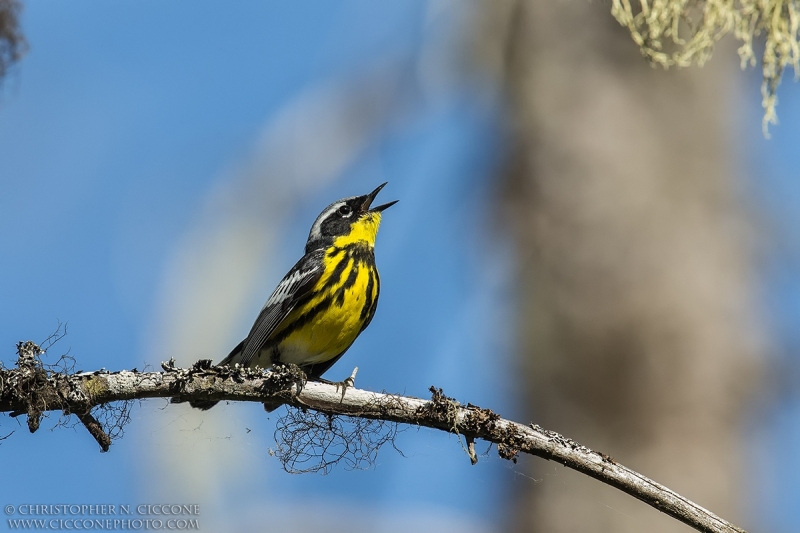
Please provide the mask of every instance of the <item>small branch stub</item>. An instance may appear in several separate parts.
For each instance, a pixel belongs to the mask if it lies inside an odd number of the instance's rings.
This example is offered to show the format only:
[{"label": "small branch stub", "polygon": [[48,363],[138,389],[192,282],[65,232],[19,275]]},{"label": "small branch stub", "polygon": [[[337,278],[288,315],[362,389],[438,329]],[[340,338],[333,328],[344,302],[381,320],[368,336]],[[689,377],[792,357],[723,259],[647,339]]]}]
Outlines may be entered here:
[{"label": "small branch stub", "polygon": [[108,452],[111,444],[111,439],[94,416],[88,412],[83,414],[76,414],[79,419],[84,426],[101,447],[102,452]]},{"label": "small branch stub", "polygon": [[477,455],[475,451],[475,445],[474,438],[470,436],[466,436],[466,438],[468,453],[472,465],[476,465],[478,463],[478,459]]}]

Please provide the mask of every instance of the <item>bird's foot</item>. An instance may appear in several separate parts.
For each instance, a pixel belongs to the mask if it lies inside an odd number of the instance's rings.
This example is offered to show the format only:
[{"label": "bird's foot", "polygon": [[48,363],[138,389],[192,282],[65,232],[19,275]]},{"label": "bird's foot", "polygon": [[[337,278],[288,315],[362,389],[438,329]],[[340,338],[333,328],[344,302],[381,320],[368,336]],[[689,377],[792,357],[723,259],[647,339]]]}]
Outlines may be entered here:
[{"label": "bird's foot", "polygon": [[[342,385],[343,393],[349,387],[354,387],[355,381],[356,376],[358,372],[358,367],[355,367],[350,376],[340,383],[341,387]],[[338,392],[338,385],[337,390]]]},{"label": "bird's foot", "polygon": [[285,390],[269,401],[263,403],[265,411],[269,413],[272,412],[282,405],[289,403],[293,403],[307,382],[308,378],[305,372],[297,365],[293,363],[276,363],[269,366],[269,371],[275,374],[271,377],[276,380],[272,386],[276,386]]},{"label": "bird's foot", "polygon": [[342,393],[342,400],[346,392],[347,388],[354,387],[355,381],[356,376],[358,372],[358,367],[355,367],[353,371],[349,377],[342,381],[338,382],[334,382],[330,381],[320,378],[318,378],[319,381],[325,383],[336,386],[337,393],[341,387]]}]

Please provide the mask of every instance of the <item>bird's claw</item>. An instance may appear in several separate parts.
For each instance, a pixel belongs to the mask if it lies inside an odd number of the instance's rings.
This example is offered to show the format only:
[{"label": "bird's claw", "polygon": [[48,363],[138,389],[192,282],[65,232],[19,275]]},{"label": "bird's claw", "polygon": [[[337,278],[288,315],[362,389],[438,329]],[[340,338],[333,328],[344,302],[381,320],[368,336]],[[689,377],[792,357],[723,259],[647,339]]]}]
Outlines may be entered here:
[{"label": "bird's claw", "polygon": [[358,371],[358,367],[355,367],[353,371],[350,376],[341,382],[335,383],[336,389],[338,393],[338,391],[340,386],[342,390],[342,400],[348,387],[354,387],[355,381],[356,376]]}]

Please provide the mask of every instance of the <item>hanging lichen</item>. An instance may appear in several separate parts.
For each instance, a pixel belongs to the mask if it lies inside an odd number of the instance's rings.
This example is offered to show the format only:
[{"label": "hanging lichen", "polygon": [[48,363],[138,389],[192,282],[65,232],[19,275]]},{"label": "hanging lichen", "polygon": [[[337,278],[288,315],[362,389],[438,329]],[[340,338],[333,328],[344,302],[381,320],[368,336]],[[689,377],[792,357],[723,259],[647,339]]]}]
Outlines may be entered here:
[{"label": "hanging lichen", "polygon": [[612,14],[621,24],[629,29],[634,40],[649,60],[664,67],[675,66],[701,65],[710,57],[715,43],[731,32],[741,44],[738,50],[743,68],[747,65],[755,66],[756,62],[753,46],[754,37],[765,35],[762,59],[762,105],[764,109],[763,126],[764,134],[768,137],[768,125],[778,123],[775,111],[777,103],[776,92],[785,68],[791,65],[797,78],[800,74],[800,46],[797,41],[800,30],[800,0],[640,0],[639,5],[634,8],[629,0],[612,0]]}]

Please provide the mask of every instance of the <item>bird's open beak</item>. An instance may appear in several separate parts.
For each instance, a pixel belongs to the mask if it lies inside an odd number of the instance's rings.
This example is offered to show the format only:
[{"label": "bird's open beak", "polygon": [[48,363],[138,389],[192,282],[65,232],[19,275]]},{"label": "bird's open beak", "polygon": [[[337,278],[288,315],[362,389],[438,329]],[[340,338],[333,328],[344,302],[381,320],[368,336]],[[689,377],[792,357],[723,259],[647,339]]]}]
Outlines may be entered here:
[{"label": "bird's open beak", "polygon": [[362,212],[380,212],[384,210],[398,202],[398,200],[393,201],[376,207],[371,208],[371,204],[377,195],[381,190],[388,182],[385,182],[379,186],[367,196],[362,206]]}]

